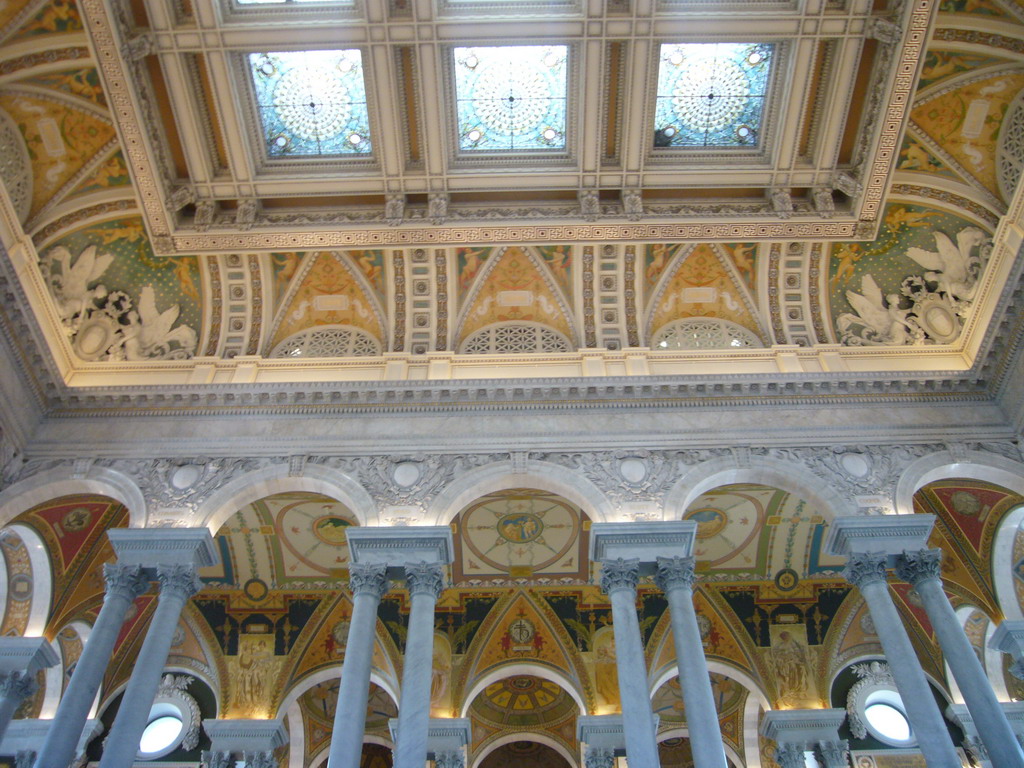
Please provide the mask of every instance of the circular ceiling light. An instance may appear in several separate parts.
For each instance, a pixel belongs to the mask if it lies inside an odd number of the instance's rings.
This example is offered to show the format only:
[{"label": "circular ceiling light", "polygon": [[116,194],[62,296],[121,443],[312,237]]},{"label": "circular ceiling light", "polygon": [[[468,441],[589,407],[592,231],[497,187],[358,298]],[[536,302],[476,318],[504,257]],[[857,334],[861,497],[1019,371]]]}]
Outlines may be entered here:
[{"label": "circular ceiling light", "polygon": [[150,721],[143,732],[139,745],[139,754],[145,757],[165,754],[176,745],[182,732],[184,725],[181,717],[170,714],[164,714],[156,717]]}]

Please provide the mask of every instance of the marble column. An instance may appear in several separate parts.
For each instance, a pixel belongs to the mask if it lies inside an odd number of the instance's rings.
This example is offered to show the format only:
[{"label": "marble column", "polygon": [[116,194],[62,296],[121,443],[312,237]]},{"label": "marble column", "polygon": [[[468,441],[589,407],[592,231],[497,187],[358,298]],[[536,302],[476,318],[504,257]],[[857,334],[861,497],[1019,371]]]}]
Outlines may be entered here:
[{"label": "marble column", "polygon": [[944,720],[889,591],[886,575],[887,556],[883,554],[865,553],[850,554],[844,573],[847,579],[859,589],[866,602],[886,658],[888,662],[919,746],[929,768],[963,768]]},{"label": "marble column", "polygon": [[990,646],[1002,652],[1010,654],[1014,661],[1009,669],[1010,673],[1019,679],[1024,679],[1024,620],[1004,620],[995,631],[990,641]]},{"label": "marble column", "polygon": [[821,768],[848,768],[849,764],[849,745],[846,740],[834,739],[820,740],[815,743],[815,750],[817,759]]},{"label": "marble column", "polygon": [[149,588],[149,578],[139,565],[106,564],[104,568],[106,591],[103,605],[79,659],[37,756],[36,768],[66,768],[73,760],[77,745],[113,651],[114,646],[128,610],[136,598]]},{"label": "marble column", "polygon": [[349,570],[353,607],[342,666],[337,708],[335,714],[327,768],[360,768],[366,716],[366,702],[368,698],[378,604],[390,586],[384,565],[370,564],[352,564]]},{"label": "marble column", "polygon": [[196,573],[196,566],[189,564],[157,565],[156,573],[160,588],[157,607],[134,665],[131,677],[124,693],[115,719],[105,743],[100,763],[101,768],[131,768],[135,761],[141,737],[149,719],[150,710],[166,664],[175,631],[185,603],[204,586]]},{"label": "marble column", "polygon": [[636,588],[639,577],[639,559],[619,559],[601,561],[601,588],[610,597],[612,608],[613,630],[616,647],[616,661],[627,759],[632,765],[652,768],[659,765],[655,723],[648,694],[648,679],[636,607]]},{"label": "marble column", "polygon": [[428,729],[428,756],[433,756],[434,768],[465,768],[466,764],[465,751],[471,739],[471,724],[468,718],[430,718]]},{"label": "marble column", "polygon": [[37,690],[36,676],[38,671],[52,666],[59,661],[56,651],[44,637],[5,637],[0,639],[0,743],[14,714],[23,701]]},{"label": "marble column", "polygon": [[421,563],[405,566],[406,583],[411,596],[411,606],[407,636],[400,695],[397,738],[394,762],[395,768],[423,768],[428,755],[428,732],[430,717],[430,691],[432,675],[435,603],[443,588],[443,571],[441,565]]},{"label": "marble column", "polygon": [[695,561],[693,557],[658,557],[655,581],[665,594],[668,601],[679,677],[685,709],[687,729],[695,768],[728,768],[705,655],[693,601],[693,585],[695,578]]},{"label": "marble column", "polygon": [[938,549],[923,549],[916,551],[907,551],[896,559],[896,574],[913,586],[920,598],[934,630],[945,660],[953,673],[980,736],[994,764],[1004,768],[1024,768],[1024,754],[1013,733],[977,656],[966,636],[943,588],[940,569],[942,552]]}]

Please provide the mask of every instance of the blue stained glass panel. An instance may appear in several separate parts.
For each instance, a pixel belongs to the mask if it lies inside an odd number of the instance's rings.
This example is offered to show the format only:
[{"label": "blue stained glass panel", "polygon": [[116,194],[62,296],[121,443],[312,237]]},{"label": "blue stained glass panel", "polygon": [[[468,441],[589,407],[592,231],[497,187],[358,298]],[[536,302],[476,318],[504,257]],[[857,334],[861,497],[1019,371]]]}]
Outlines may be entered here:
[{"label": "blue stained glass panel", "polygon": [[363,68],[360,50],[332,50],[258,53],[249,53],[249,62],[257,109],[261,118],[268,157],[309,156],[365,155],[372,151]]},{"label": "blue stained glass panel", "polygon": [[662,44],[661,51],[655,116],[654,147],[733,147],[756,146],[760,136],[775,45],[763,43],[692,43],[688,44]]},{"label": "blue stained glass panel", "polygon": [[470,151],[559,150],[566,147],[567,46],[510,46],[506,47],[460,47],[453,50],[459,150]]}]

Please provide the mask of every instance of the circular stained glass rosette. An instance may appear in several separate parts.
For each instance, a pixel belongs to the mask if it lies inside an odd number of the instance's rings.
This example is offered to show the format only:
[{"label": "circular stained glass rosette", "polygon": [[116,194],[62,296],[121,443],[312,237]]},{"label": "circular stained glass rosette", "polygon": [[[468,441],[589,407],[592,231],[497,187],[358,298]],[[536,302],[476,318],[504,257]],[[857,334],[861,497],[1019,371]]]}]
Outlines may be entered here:
[{"label": "circular stained glass rosette", "polygon": [[654,143],[656,147],[715,146],[743,146],[756,145],[760,134],[773,50],[773,46],[768,44],[715,43],[662,45],[657,99]]},{"label": "circular stained glass rosette", "polygon": [[360,52],[356,50],[340,51],[304,51],[249,54],[250,69],[269,157],[301,155],[339,155],[366,154],[371,151],[367,107]]},{"label": "circular stained glass rosette", "polygon": [[456,90],[460,149],[493,151],[558,149],[565,148],[567,46],[517,46],[485,48],[458,48],[454,50]]}]

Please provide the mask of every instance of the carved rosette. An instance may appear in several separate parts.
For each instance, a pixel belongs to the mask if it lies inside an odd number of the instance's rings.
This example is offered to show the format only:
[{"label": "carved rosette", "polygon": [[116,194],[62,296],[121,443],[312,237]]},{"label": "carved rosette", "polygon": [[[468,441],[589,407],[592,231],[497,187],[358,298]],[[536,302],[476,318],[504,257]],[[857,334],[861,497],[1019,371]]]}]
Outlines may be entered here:
[{"label": "carved rosette", "polygon": [[615,560],[607,560],[602,562],[600,582],[602,591],[609,595],[622,590],[628,590],[635,593],[639,578],[639,560],[619,558]]},{"label": "carved rosette", "polygon": [[790,743],[782,743],[777,746],[774,752],[774,760],[783,768],[805,768],[806,764],[803,746]]},{"label": "carved rosette", "polygon": [[431,596],[435,601],[439,596],[444,587],[444,576],[442,566],[435,564],[418,563],[405,566],[406,583],[411,595],[426,594]]},{"label": "carved rosette", "polygon": [[386,574],[387,566],[380,564],[351,564],[349,570],[349,585],[352,595],[367,594],[379,601],[391,586]]},{"label": "carved rosette", "polygon": [[843,571],[843,575],[850,583],[859,588],[878,582],[885,582],[887,578],[886,567],[886,555],[876,553],[859,553],[850,556]]},{"label": "carved rosette", "polygon": [[916,551],[905,551],[902,555],[898,556],[896,561],[895,572],[898,577],[914,586],[922,581],[930,579],[941,580],[941,567],[942,551],[938,549],[923,549]]},{"label": "carved rosette", "polygon": [[11,671],[4,673],[0,673],[0,697],[20,702],[29,696],[35,693],[38,687],[34,677],[22,671]]},{"label": "carved rosette", "polygon": [[614,768],[615,762],[615,757],[612,749],[605,747],[588,747],[586,751],[585,764],[585,768]]},{"label": "carved rosette", "polygon": [[695,557],[657,557],[657,569],[654,579],[658,587],[666,593],[673,589],[687,589],[692,591],[696,579],[695,572]]},{"label": "carved rosette", "polygon": [[160,585],[160,598],[166,596],[180,598],[183,602],[188,600],[202,589],[204,585],[202,581],[197,575],[195,565],[163,565],[157,567],[157,579]]},{"label": "carved rosette", "polygon": [[133,601],[149,589],[150,583],[140,566],[136,565],[105,564],[103,569],[106,586],[106,597],[118,596]]}]

